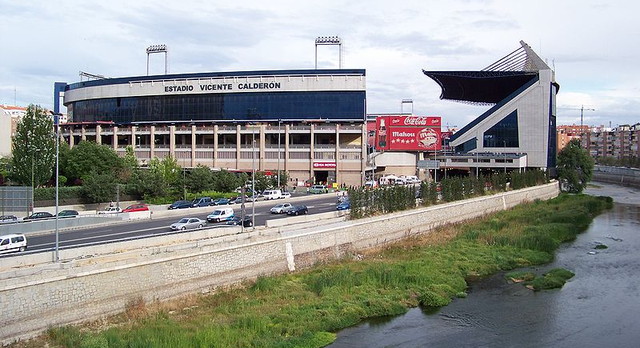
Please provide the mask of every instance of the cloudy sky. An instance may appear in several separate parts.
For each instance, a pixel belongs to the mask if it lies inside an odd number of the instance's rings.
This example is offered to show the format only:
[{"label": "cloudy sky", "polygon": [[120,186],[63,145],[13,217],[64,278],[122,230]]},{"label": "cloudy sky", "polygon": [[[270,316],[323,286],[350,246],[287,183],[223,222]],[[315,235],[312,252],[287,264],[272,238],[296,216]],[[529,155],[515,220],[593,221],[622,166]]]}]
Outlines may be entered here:
[{"label": "cloudy sky", "polygon": [[[253,0],[249,1],[187,0],[174,1],[124,0],[95,1],[85,0],[0,0],[0,104],[20,105],[37,104],[52,109],[54,81],[79,82],[79,71],[114,77],[146,75],[146,46],[165,43],[169,48],[169,73],[248,70],[307,69],[315,66],[314,39],[319,36],[340,36],[343,41],[343,68],[366,68],[368,113],[401,112],[401,99],[413,99],[413,114],[443,116],[443,124],[460,128],[486,110],[486,106],[473,106],[439,99],[441,90],[435,82],[422,74],[421,70],[480,70],[518,48],[520,39],[526,42],[555,70],[560,89],[558,96],[558,124],[579,124],[582,107],[585,125],[634,124],[640,121],[640,45],[639,2],[630,0],[547,0],[529,1],[511,0],[323,1]],[[338,68],[338,46],[318,46],[318,68]],[[164,55],[150,55],[150,74],[163,74]],[[403,112],[411,111],[411,104],[404,104]]]}]

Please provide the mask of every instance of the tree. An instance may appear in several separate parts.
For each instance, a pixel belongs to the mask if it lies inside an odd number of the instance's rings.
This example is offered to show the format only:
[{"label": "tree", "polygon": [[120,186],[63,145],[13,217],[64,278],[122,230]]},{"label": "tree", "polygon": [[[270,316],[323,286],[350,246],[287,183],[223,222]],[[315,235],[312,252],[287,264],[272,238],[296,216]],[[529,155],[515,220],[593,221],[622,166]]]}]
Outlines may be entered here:
[{"label": "tree", "polygon": [[97,203],[110,201],[114,199],[116,191],[117,180],[110,172],[92,172],[89,174],[84,176],[81,194],[84,200],[88,203]]},{"label": "tree", "polygon": [[149,164],[149,169],[156,177],[161,179],[165,185],[177,191],[182,190],[182,187],[178,187],[180,177],[183,175],[183,168],[178,165],[176,159],[171,156],[167,156],[160,160],[157,158],[152,158]]},{"label": "tree", "polygon": [[222,170],[213,173],[213,190],[220,192],[230,192],[234,191],[238,187],[244,185],[248,177],[247,174],[243,173],[238,176],[226,170],[222,169]]},{"label": "tree", "polygon": [[214,188],[213,173],[208,167],[202,165],[198,165],[197,167],[192,169],[186,177],[186,186],[189,192],[200,192],[212,190]]},{"label": "tree", "polygon": [[101,145],[94,142],[86,141],[81,141],[78,145],[74,146],[65,157],[65,166],[62,172],[72,182],[76,182],[82,180],[93,172],[102,173],[108,173],[117,178],[124,165],[124,160],[118,156],[116,152],[111,148],[105,145]]},{"label": "tree", "polygon": [[34,105],[29,105],[25,114],[22,119],[18,122],[15,135],[12,138],[12,160],[10,178],[19,184],[26,186],[32,186],[37,187],[47,182],[51,178],[55,164],[55,136],[53,126],[53,119],[48,115],[42,107]]},{"label": "tree", "polygon": [[586,187],[587,183],[591,180],[594,166],[594,161],[589,155],[588,151],[581,147],[580,139],[572,139],[559,153],[557,159],[557,171],[562,190],[573,193],[581,193]]}]

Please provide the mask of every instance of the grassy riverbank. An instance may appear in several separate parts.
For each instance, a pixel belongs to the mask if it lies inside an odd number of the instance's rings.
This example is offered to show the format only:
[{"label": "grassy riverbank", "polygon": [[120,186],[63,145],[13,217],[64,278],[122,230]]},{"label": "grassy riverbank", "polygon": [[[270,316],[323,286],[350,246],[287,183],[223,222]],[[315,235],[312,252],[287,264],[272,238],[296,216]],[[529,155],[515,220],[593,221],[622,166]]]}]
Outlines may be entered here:
[{"label": "grassy riverbank", "polygon": [[261,278],[241,289],[233,289],[215,294],[193,296],[169,303],[153,304],[132,301],[126,313],[109,319],[80,327],[70,326],[50,330],[47,336],[35,341],[21,343],[21,347],[39,346],[88,347],[323,347],[335,339],[335,331],[355,324],[368,317],[403,314],[411,306],[446,306],[454,297],[466,297],[467,280],[486,276],[499,271],[550,262],[559,244],[571,240],[587,228],[593,217],[612,205],[611,199],[580,195],[563,195],[552,201],[527,204],[463,225],[446,227],[430,234],[402,242],[381,250],[372,251],[341,261],[292,274]]}]

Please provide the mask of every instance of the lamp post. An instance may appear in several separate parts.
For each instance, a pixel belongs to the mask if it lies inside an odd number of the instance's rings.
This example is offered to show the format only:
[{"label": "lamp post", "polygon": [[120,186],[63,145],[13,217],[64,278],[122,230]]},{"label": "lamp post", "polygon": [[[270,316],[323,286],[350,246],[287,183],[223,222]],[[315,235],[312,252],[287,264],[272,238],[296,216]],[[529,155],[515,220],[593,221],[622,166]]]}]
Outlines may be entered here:
[{"label": "lamp post", "polygon": [[278,119],[278,151],[277,170],[277,188],[280,188],[281,184],[280,179],[280,167],[281,147],[281,119]]},{"label": "lamp post", "polygon": [[252,128],[252,182],[252,230],[256,229],[255,228],[255,201],[256,197],[255,192],[255,151],[256,153],[255,144],[256,146],[255,139],[255,128]]},{"label": "lamp post", "polygon": [[55,262],[59,262],[59,227],[58,223],[59,219],[59,117],[62,115],[58,113],[54,113],[54,122],[56,130],[56,161],[55,184]]}]

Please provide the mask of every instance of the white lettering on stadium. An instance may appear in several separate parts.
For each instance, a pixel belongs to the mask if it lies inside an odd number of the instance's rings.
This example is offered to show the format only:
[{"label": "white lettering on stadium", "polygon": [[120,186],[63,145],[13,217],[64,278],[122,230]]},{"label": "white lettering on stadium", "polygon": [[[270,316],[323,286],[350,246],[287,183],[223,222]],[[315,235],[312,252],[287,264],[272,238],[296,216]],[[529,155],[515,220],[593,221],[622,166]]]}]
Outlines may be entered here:
[{"label": "white lettering on stadium", "polygon": [[207,84],[205,85],[200,85],[200,87],[201,91],[214,90],[232,90],[232,84]]},{"label": "white lettering on stadium", "polygon": [[183,86],[165,86],[165,92],[178,92],[193,91],[193,86],[189,85],[185,85]]},{"label": "white lettering on stadium", "polygon": [[269,82],[267,83],[246,83],[238,84],[238,89],[280,89],[282,85],[278,82]]},{"label": "white lettering on stadium", "polygon": [[[276,89],[281,89],[281,82],[265,82],[263,83],[241,83],[237,84],[237,89],[242,90],[253,90]],[[233,85],[226,83],[221,84],[200,84],[199,87],[201,92],[210,91],[229,91],[234,90]],[[168,93],[177,92],[191,92],[195,89],[193,85],[184,85],[180,86],[165,86],[164,91]]]}]

